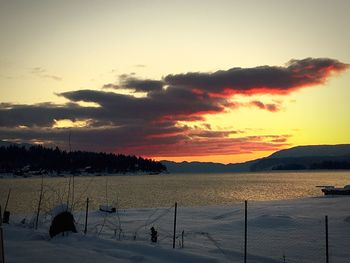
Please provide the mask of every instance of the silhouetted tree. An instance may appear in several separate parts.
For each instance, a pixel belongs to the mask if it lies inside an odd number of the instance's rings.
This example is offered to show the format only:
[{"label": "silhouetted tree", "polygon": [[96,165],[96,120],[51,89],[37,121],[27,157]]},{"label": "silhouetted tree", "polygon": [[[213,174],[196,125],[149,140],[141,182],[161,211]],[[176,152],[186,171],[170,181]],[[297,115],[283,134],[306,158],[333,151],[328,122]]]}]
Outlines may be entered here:
[{"label": "silhouetted tree", "polygon": [[56,172],[67,171],[77,173],[80,169],[90,173],[97,172],[121,173],[142,171],[143,172],[158,173],[166,171],[166,167],[159,162],[149,159],[133,156],[127,156],[122,154],[102,153],[79,151],[68,152],[60,150],[58,147],[54,148],[46,148],[40,145],[27,148],[15,145],[5,146],[0,147],[0,172],[14,172],[17,170],[25,168],[34,171],[46,170],[50,172]]}]

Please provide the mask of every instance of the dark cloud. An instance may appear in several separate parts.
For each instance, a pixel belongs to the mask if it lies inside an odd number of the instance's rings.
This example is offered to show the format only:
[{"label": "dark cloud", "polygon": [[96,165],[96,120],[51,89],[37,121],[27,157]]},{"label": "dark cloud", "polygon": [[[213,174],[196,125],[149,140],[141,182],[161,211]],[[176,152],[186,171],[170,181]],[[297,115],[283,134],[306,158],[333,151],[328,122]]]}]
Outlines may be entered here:
[{"label": "dark cloud", "polygon": [[163,86],[163,82],[162,81],[152,80],[148,79],[142,80],[135,78],[128,78],[122,81],[122,87],[130,89],[135,89],[135,91],[146,92],[158,91],[162,90]]},{"label": "dark cloud", "polygon": [[261,109],[267,110],[271,112],[276,112],[280,110],[280,105],[279,105],[275,103],[268,103],[266,104],[260,101],[251,101],[249,104],[249,105],[257,107]]},{"label": "dark cloud", "polygon": [[291,60],[285,67],[269,66],[263,66],[251,68],[232,68],[228,70],[222,70],[212,73],[202,73],[192,72],[184,74],[169,75],[164,78],[165,82],[169,85],[179,85],[197,89],[214,94],[223,95],[230,95],[240,93],[247,94],[255,93],[259,94],[264,93],[270,93],[284,94],[299,88],[306,86],[310,86],[324,83],[331,73],[344,71],[345,69],[349,68],[349,64],[345,64],[333,59],[323,58],[307,58],[302,60]]},{"label": "dark cloud", "polygon": [[102,88],[105,89],[120,89],[121,87],[119,85],[111,83],[107,83],[109,84],[104,84]]},{"label": "dark cloud", "polygon": [[148,92],[161,91],[164,85],[163,81],[147,79],[140,79],[136,78],[131,75],[121,75],[119,78],[119,84],[112,84],[110,83],[103,86],[103,88],[124,89],[128,89],[132,90],[136,92]]},{"label": "dark cloud", "polygon": [[[171,156],[249,153],[255,151],[271,151],[287,145],[288,136],[246,136],[241,132],[232,130],[226,131],[217,131],[207,123],[192,127],[181,124],[181,121],[205,121],[204,115],[222,113],[229,109],[251,106],[274,112],[280,110],[280,103],[264,103],[257,99],[245,104],[235,100],[235,94],[286,94],[291,91],[303,87],[324,83],[331,73],[344,71],[349,65],[330,59],[315,59],[310,58],[302,60],[292,60],[284,67],[274,67],[266,66],[251,68],[235,68],[209,73],[193,73],[169,75],[160,80],[138,79],[132,74],[119,76],[119,84],[106,84],[103,88],[116,89],[127,89],[133,92],[147,93],[145,97],[137,97],[104,90],[78,90],[56,94],[71,101],[61,105],[47,103],[28,105],[0,103],[0,139],[30,141],[49,141],[61,146],[66,146],[68,130],[63,128],[52,128],[56,120],[87,121],[87,126],[82,128],[70,128],[76,149],[119,152],[149,156]],[[98,107],[81,107],[79,102],[94,102]],[[36,74],[45,74],[43,69],[35,68]]]},{"label": "dark cloud", "polygon": [[129,95],[117,94],[113,92],[109,92],[90,90],[81,90],[70,92],[61,93],[60,95],[74,102],[84,101],[85,102],[93,102],[98,104],[102,107],[95,110],[98,116],[92,116],[92,118],[96,117],[101,118],[106,118],[110,120],[122,121],[149,120],[155,121],[172,119],[175,120],[191,120],[196,116],[200,118],[204,113],[216,113],[223,112],[227,102],[223,99],[198,99],[198,96],[189,90],[176,87],[151,94],[147,97],[139,98]]},{"label": "dark cloud", "polygon": [[92,116],[96,116],[96,108],[88,107],[81,107],[77,104],[73,103],[63,104],[65,105],[59,105],[48,103],[43,103],[39,104],[29,105],[7,104],[0,104],[0,127],[15,127],[19,126],[36,127],[50,127],[54,124],[54,120],[69,119],[74,121],[80,119],[87,119]]}]

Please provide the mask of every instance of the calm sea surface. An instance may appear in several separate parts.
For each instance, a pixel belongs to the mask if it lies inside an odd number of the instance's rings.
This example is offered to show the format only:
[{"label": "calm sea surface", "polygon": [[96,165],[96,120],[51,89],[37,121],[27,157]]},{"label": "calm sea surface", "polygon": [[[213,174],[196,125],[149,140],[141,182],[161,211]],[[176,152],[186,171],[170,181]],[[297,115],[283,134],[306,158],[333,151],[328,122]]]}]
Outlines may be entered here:
[{"label": "calm sea surface", "polygon": [[[242,202],[244,200],[273,200],[290,199],[314,196],[322,196],[320,189],[314,186],[319,185],[330,185],[343,186],[350,183],[350,171],[326,171],[322,172],[289,172],[210,174],[181,174],[132,176],[74,177],[74,202],[75,209],[82,210],[87,196],[91,201],[91,209],[96,209],[99,205],[107,202],[121,208],[166,207],[170,206],[176,201],[182,206],[201,206]],[[41,178],[5,178],[0,180],[0,205],[4,207],[9,188],[12,191],[7,209],[13,213],[27,213],[35,211],[39,198]],[[49,211],[58,202],[66,202],[69,182],[69,178],[49,178],[44,178],[44,187],[43,210]]]}]

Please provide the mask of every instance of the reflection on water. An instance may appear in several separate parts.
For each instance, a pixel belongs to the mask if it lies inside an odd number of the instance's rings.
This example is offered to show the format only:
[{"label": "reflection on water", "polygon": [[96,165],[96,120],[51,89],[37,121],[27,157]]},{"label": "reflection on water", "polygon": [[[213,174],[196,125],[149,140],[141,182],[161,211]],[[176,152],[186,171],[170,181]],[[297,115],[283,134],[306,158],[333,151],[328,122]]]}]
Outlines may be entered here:
[{"label": "reflection on water", "polygon": [[[116,205],[120,208],[167,207],[171,205],[176,201],[182,206],[198,206],[233,203],[245,200],[270,200],[289,199],[322,195],[320,189],[314,186],[319,185],[333,185],[342,186],[350,183],[350,171],[343,172],[328,171],[324,172],[285,172],[225,174],[184,174],[162,175],[132,176],[75,177],[74,184],[75,189],[74,199],[75,209],[82,210],[87,196],[91,201],[92,209],[96,209],[100,204],[108,202]],[[8,190],[12,189],[8,210],[14,213],[25,213],[35,211],[39,194],[41,178],[12,178],[10,179],[0,179],[0,204],[4,207]],[[43,209],[48,211],[59,202],[66,202],[69,178],[44,178],[44,196]]]}]

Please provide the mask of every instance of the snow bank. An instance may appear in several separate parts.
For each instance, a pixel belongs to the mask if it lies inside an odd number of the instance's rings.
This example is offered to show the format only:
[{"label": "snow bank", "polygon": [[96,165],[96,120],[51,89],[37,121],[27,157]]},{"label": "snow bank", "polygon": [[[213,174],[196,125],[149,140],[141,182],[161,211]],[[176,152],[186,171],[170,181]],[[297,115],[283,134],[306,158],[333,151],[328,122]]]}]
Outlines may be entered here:
[{"label": "snow bank", "polygon": [[[119,210],[114,214],[93,211],[89,213],[88,235],[84,235],[82,231],[84,227],[84,212],[74,213],[80,230],[77,234],[70,233],[50,239],[48,233],[48,226],[44,222],[37,231],[19,222],[23,219],[19,216],[13,217],[10,225],[4,225],[5,243],[5,254],[7,263],[42,262],[62,262],[67,263],[84,262],[88,263],[97,262],[203,262],[242,262],[244,249],[244,204],[233,205],[187,208],[179,206],[177,226],[176,248],[172,250],[173,208],[137,209]],[[289,262],[319,263],[325,261],[325,249],[324,216],[328,214],[329,224],[330,262],[348,263],[350,256],[348,245],[350,241],[350,212],[349,205],[350,197],[332,198],[323,197],[284,201],[262,202],[248,202],[248,262],[271,263],[283,262],[283,257]],[[154,244],[150,242],[150,226],[154,226],[159,234],[158,243]],[[184,240],[182,240],[182,231],[184,231]]]},{"label": "snow bank", "polygon": [[59,214],[67,211],[71,212],[70,211],[68,208],[67,204],[61,204],[57,206],[52,209],[51,214],[51,215],[53,218]]},{"label": "snow bank", "polygon": [[252,226],[260,228],[274,228],[295,226],[297,224],[296,220],[291,217],[292,216],[282,215],[270,215],[266,214],[254,218],[247,223],[251,226]]}]

